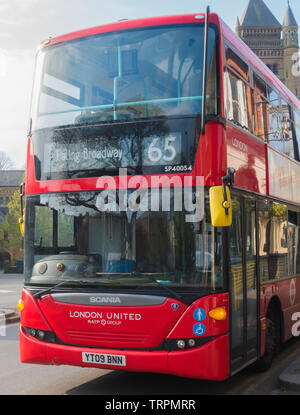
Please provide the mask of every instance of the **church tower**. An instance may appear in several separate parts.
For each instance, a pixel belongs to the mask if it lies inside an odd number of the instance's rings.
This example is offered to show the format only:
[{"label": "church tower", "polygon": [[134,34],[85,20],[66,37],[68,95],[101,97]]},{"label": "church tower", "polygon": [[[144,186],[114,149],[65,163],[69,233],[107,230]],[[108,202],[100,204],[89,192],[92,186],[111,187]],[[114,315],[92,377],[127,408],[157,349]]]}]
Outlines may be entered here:
[{"label": "church tower", "polygon": [[300,77],[293,71],[298,59],[297,54],[299,46],[298,35],[298,25],[291,8],[289,0],[283,24],[281,24],[266,5],[263,0],[249,0],[245,10],[240,20],[237,20],[236,29],[236,33],[269,68],[277,75],[298,98],[300,98]]},{"label": "church tower", "polygon": [[240,38],[241,36],[241,27],[239,18],[237,17],[236,25],[235,30],[236,28],[236,33]]},{"label": "church tower", "polygon": [[277,76],[281,77],[283,66],[283,51],[281,37],[282,26],[262,0],[249,0],[246,8],[240,20],[239,34],[236,29],[237,33],[242,39],[253,51]]},{"label": "church tower", "polygon": [[282,32],[283,32],[284,63],[283,69],[284,71],[283,77],[284,77],[286,86],[300,99],[300,78],[295,71],[297,72],[297,67],[296,67],[298,59],[299,44],[298,35],[298,25],[290,6],[289,1],[288,4],[283,24]]}]

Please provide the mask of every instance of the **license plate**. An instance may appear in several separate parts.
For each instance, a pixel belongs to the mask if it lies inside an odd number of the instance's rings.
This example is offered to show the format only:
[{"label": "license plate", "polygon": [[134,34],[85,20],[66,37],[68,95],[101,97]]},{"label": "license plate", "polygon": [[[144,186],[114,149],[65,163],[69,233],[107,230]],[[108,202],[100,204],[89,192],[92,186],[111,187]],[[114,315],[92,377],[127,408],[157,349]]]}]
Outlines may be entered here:
[{"label": "license plate", "polygon": [[103,365],[122,366],[126,366],[126,357],[122,355],[118,355],[104,354],[95,353],[83,352],[82,355],[82,361],[85,363],[89,363]]}]

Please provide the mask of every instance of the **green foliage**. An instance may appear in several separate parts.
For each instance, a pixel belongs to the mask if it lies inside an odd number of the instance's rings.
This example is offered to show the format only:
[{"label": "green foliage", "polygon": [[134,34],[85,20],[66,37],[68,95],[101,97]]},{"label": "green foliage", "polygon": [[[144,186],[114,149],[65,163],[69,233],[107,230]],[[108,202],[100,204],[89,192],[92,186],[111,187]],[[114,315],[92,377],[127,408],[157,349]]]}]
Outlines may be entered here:
[{"label": "green foliage", "polygon": [[[21,212],[19,191],[17,189],[14,193],[11,199],[8,204],[9,211],[0,229],[1,238],[0,242],[2,247],[8,250],[12,257],[12,261],[15,262],[15,254],[22,248],[23,244],[23,238],[20,232],[19,222],[18,222],[21,215]],[[4,237],[5,234],[8,237]]]},{"label": "green foliage", "polygon": [[286,205],[275,202],[273,202],[272,209],[272,215],[280,219],[280,221],[284,222],[287,221],[288,217],[288,212],[287,207]]},{"label": "green foliage", "polygon": [[53,213],[51,209],[47,207],[43,206],[35,206],[35,239],[34,241],[36,246],[43,247],[53,247]]}]

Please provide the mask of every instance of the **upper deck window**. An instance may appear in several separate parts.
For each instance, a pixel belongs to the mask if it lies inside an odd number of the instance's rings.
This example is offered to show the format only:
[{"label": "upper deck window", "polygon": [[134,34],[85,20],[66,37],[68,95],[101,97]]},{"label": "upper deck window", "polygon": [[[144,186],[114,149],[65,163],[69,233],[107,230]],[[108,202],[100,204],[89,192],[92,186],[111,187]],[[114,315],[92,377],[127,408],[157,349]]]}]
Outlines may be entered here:
[{"label": "upper deck window", "polygon": [[225,88],[226,106],[225,104],[226,112],[226,118],[231,121],[243,128],[249,130],[249,113],[247,103],[247,86],[243,80],[238,77],[230,71],[225,71],[224,78],[225,76]]},{"label": "upper deck window", "polygon": [[270,88],[263,79],[261,79],[258,75],[254,73],[253,75],[254,83],[254,87],[261,95],[267,99],[270,99],[270,94],[271,96],[272,91]]},{"label": "upper deck window", "polygon": [[[79,39],[43,49],[38,53],[35,85],[32,108],[33,130],[69,125],[116,121],[174,115],[193,115],[201,112],[204,29],[203,24],[164,26],[113,32]],[[216,29],[212,25],[209,29],[209,40],[208,63],[209,74],[207,94],[209,114],[217,114],[216,96],[217,92],[216,81]]]},{"label": "upper deck window", "polygon": [[226,64],[233,69],[243,78],[247,81],[249,81],[249,67],[231,48],[227,47],[226,50]]},{"label": "upper deck window", "polygon": [[281,104],[280,108],[281,112],[280,117],[280,136],[281,140],[279,142],[279,151],[287,155],[292,158],[295,158],[295,145],[294,147],[295,132],[292,117],[292,111],[291,107],[287,101],[281,98]]}]

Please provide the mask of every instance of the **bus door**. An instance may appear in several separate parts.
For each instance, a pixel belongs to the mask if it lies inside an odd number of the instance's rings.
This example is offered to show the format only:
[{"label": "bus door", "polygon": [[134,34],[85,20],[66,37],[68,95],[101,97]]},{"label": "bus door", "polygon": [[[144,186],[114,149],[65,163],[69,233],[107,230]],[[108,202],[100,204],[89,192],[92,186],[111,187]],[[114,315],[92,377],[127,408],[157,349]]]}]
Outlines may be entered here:
[{"label": "bus door", "polygon": [[250,198],[236,196],[232,194],[233,218],[232,225],[229,232],[230,270],[230,297],[231,351],[231,373],[233,373],[252,360],[255,360],[258,356],[259,339],[258,324],[259,311],[258,302],[258,275],[256,250],[257,242],[257,235],[256,206],[255,201]]}]

